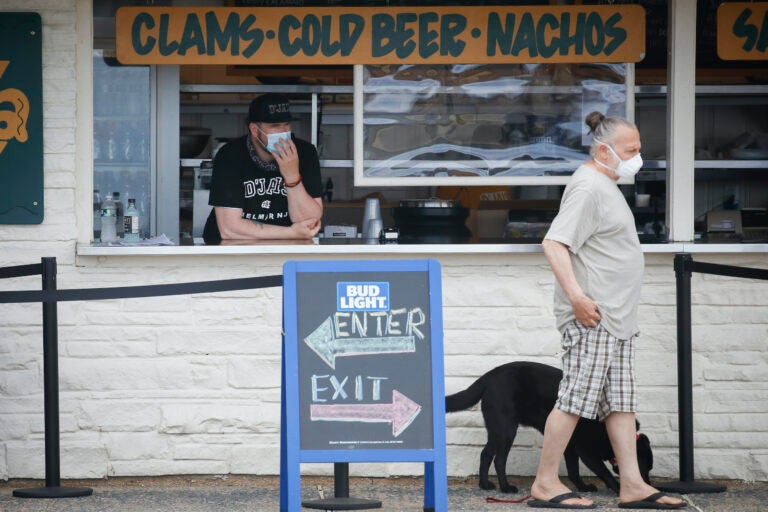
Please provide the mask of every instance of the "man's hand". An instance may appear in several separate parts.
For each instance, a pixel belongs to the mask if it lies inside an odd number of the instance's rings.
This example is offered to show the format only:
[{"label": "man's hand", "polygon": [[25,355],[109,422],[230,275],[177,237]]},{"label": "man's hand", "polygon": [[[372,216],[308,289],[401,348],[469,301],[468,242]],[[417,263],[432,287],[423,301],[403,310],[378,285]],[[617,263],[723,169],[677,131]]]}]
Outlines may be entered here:
[{"label": "man's hand", "polygon": [[293,140],[289,138],[279,140],[275,145],[275,149],[272,153],[279,167],[280,172],[283,177],[284,182],[293,183],[299,179],[299,159],[297,150]]},{"label": "man's hand", "polygon": [[595,327],[599,324],[601,317],[597,306],[589,297],[582,293],[574,298],[570,299],[575,317],[580,323],[586,327],[591,328]]},{"label": "man's hand", "polygon": [[320,219],[308,219],[293,223],[291,227],[295,234],[296,234],[296,238],[311,238],[319,232],[321,225]]},{"label": "man's hand", "polygon": [[309,193],[304,184],[300,183],[301,175],[299,171],[300,162],[296,145],[292,139],[280,139],[275,145],[273,155],[278,165],[284,184],[292,184],[291,188],[285,187],[288,200],[288,209],[290,218],[295,222],[302,222],[308,219],[318,219],[318,226],[308,226],[311,233],[307,234],[304,229],[296,227],[296,234],[302,233],[302,237],[312,237],[320,230],[319,221],[323,214],[322,197],[313,198]]}]

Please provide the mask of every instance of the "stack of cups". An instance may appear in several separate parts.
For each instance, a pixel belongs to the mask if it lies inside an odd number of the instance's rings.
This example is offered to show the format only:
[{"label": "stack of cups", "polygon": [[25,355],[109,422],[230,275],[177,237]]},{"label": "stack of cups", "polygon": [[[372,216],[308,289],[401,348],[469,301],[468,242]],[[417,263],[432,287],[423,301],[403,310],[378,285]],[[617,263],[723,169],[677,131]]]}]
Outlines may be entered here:
[{"label": "stack of cups", "polygon": [[383,228],[383,223],[381,217],[379,198],[368,198],[366,200],[362,223],[362,237],[368,239],[378,239],[380,233]]}]

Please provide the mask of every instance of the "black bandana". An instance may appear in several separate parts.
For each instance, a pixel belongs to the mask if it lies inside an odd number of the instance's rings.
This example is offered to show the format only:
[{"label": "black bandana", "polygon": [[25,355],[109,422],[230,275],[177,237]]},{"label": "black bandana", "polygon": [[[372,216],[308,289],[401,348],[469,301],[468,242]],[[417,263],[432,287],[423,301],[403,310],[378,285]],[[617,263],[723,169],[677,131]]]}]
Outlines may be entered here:
[{"label": "black bandana", "polygon": [[246,138],[246,143],[249,154],[253,162],[262,169],[269,171],[278,171],[277,163],[275,160],[269,161],[262,160],[259,156],[253,143],[250,134]]}]

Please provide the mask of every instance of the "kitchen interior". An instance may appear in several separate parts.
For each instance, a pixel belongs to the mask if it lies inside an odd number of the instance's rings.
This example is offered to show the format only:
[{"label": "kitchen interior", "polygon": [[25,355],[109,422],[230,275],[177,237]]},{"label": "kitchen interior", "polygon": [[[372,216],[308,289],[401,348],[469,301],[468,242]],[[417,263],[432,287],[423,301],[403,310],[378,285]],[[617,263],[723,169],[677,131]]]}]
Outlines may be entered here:
[{"label": "kitchen interior", "polygon": [[[190,68],[181,70],[181,166],[180,214],[182,237],[199,237],[210,208],[207,203],[213,156],[217,148],[230,139],[245,134],[248,104],[257,92],[215,92],[217,85],[225,84],[235,89],[240,85],[244,91],[255,85],[260,92],[267,90],[285,93],[292,99],[292,114],[298,119],[291,124],[296,137],[315,142],[320,159],[324,189],[324,213],[321,237],[360,238],[367,234],[364,225],[366,201],[377,199],[383,227],[396,232],[398,242],[437,243],[497,242],[505,238],[522,238],[522,232],[505,234],[507,214],[490,216],[478,211],[487,207],[489,212],[526,208],[525,214],[534,217],[554,215],[563,186],[521,187],[497,186],[356,186],[353,173],[353,100],[352,67],[342,67],[330,69],[235,69],[223,66],[216,70]],[[317,130],[312,134],[313,101],[316,106]],[[201,79],[216,84],[200,84]]]},{"label": "kitchen interior", "polygon": [[[349,66],[208,66],[179,66],[179,148],[178,233],[167,233],[181,244],[197,244],[210,208],[207,203],[213,155],[224,142],[245,133],[248,104],[255,95],[269,91],[283,92],[291,98],[293,114],[300,119],[291,124],[295,135],[316,144],[321,162],[325,209],[320,237],[340,243],[369,234],[363,222],[367,200],[375,199],[380,207],[382,227],[402,243],[539,243],[557,209],[564,185],[473,185],[465,186],[399,185],[360,186],[354,176],[353,68]],[[716,59],[712,34],[703,29],[697,52],[695,189],[696,241],[768,243],[768,71],[759,63],[725,63]],[[156,236],[152,211],[163,200],[153,188],[161,172],[152,161],[156,150],[158,100],[151,97],[158,66],[121,66],[109,55],[114,29],[114,9],[128,2],[94,0],[95,53],[94,58],[94,189],[125,190],[123,202],[134,194],[142,214],[141,237]],[[644,166],[633,184],[620,185],[635,216],[640,240],[646,244],[666,242],[666,37],[666,8],[647,1],[647,58],[635,66],[633,88],[634,117],[642,135]],[[503,101],[483,117],[493,120],[482,127],[489,128],[473,146],[494,147],[499,137],[509,146],[564,139],[566,145],[584,151],[578,144],[583,107],[566,119],[547,110],[559,101],[557,94],[534,94],[527,113],[504,112],[508,107]],[[521,66],[534,93],[566,79],[578,66],[549,64]],[[410,137],[409,113],[389,116],[398,121],[388,129],[398,144],[426,144],[435,139]],[[437,67],[402,66],[392,74],[422,72],[422,79],[399,82],[403,88],[434,81]],[[495,86],[517,88],[515,73],[483,66],[473,72],[502,73]],[[713,26],[712,13],[707,6],[700,14],[700,26]],[[431,128],[442,134],[460,124],[442,121]],[[371,137],[382,127],[366,124]],[[98,221],[95,217],[94,241],[98,238]],[[462,168],[446,172],[462,176]],[[468,142],[459,136],[453,142]],[[579,102],[583,90],[577,86]]]},{"label": "kitchen interior", "polygon": [[[212,168],[211,159],[217,148],[231,138],[244,134],[248,104],[255,94],[248,91],[249,86],[284,92],[292,98],[294,114],[300,119],[291,125],[297,137],[316,141],[323,173],[325,209],[321,237],[361,237],[365,228],[362,224],[366,199],[379,198],[383,224],[406,232],[416,230],[414,240],[423,243],[527,243],[540,241],[557,209],[563,185],[515,186],[355,186],[353,170],[352,68],[316,69],[236,69],[214,66],[219,69],[181,69],[181,147],[180,236],[198,238],[209,210],[206,191]],[[732,78],[729,84],[717,75],[710,84],[697,85],[696,168],[695,202],[697,240],[709,242],[762,242],[768,241],[768,124],[768,85],[751,83],[761,77]],[[666,241],[665,211],[666,203],[666,109],[665,86],[652,74],[638,70],[635,87],[635,120],[641,132],[645,164],[633,185],[620,185],[637,219],[638,233],[643,243],[662,243]],[[312,134],[313,96],[318,129]],[[217,84],[226,86],[226,91],[216,92]],[[231,92],[241,85],[244,92]]]},{"label": "kitchen interior", "polygon": [[343,225],[345,236],[356,237],[362,234],[362,222],[366,198],[378,198],[384,226],[394,226],[393,209],[401,200],[416,197],[429,197],[435,190],[431,187],[358,187],[354,185],[353,166],[353,92],[351,67],[262,69],[258,67],[210,66],[205,67],[181,66],[180,141],[180,230],[182,238],[199,238],[210,209],[208,202],[208,188],[212,171],[212,159],[217,149],[230,140],[245,134],[248,105],[255,96],[264,92],[282,92],[290,98],[293,121],[290,126],[295,136],[314,143],[318,151],[322,170],[324,209],[322,236],[338,232]]}]

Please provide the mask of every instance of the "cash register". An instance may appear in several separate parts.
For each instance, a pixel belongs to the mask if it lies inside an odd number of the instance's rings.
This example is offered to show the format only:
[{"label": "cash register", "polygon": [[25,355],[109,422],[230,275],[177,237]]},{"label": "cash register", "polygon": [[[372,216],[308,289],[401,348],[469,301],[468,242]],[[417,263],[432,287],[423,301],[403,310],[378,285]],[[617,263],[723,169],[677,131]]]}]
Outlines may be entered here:
[{"label": "cash register", "polygon": [[743,208],[739,210],[715,210],[707,212],[706,219],[707,241],[729,243],[737,242],[750,243],[768,243],[768,212],[766,208]]},{"label": "cash register", "polygon": [[734,209],[732,210],[713,210],[706,213],[706,234],[708,242],[733,243],[741,242],[743,237],[742,226],[742,218],[740,210]]},{"label": "cash register", "polygon": [[707,212],[706,222],[707,226],[707,242],[719,242],[728,243],[741,242],[742,237],[741,222],[741,210],[711,210]]},{"label": "cash register", "polygon": [[742,208],[741,212],[743,237],[742,241],[746,243],[768,243],[768,209],[764,208]]}]

